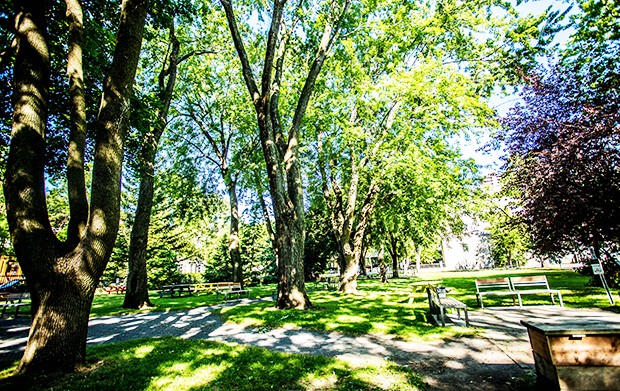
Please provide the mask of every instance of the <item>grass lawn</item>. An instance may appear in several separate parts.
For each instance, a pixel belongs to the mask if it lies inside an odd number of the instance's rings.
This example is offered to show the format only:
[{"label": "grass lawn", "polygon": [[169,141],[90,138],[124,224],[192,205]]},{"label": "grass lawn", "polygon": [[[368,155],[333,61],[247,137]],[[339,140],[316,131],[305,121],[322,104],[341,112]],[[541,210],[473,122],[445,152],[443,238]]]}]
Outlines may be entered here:
[{"label": "grass lawn", "polygon": [[88,362],[82,370],[74,374],[41,376],[37,377],[10,376],[14,368],[0,368],[0,389],[13,390],[102,390],[111,389],[128,391],[133,390],[169,390],[173,391],[192,390],[349,390],[423,390],[427,388],[421,378],[407,368],[382,360],[357,366],[330,357],[295,354],[277,353],[261,348],[199,340],[187,340],[175,338],[159,338],[135,340],[122,343],[96,346],[88,349]]},{"label": "grass lawn", "polygon": [[[588,278],[569,270],[547,269],[513,269],[511,270],[492,270],[465,272],[440,272],[426,273],[422,277],[391,279],[388,284],[382,284],[377,280],[360,280],[359,285],[360,293],[355,295],[344,295],[337,292],[318,291],[310,292],[309,296],[315,308],[305,311],[299,310],[279,311],[274,308],[272,303],[262,303],[224,308],[221,312],[224,319],[233,322],[266,327],[299,327],[323,331],[336,331],[352,334],[372,333],[393,335],[404,340],[435,340],[444,339],[459,335],[476,333],[472,330],[458,327],[448,328],[437,327],[428,320],[428,305],[426,295],[422,287],[423,281],[432,281],[445,285],[450,289],[449,295],[465,303],[469,308],[474,310],[479,308],[476,300],[474,278],[535,275],[546,274],[551,287],[562,291],[565,306],[571,307],[588,308],[597,307],[619,312],[618,305],[610,306],[603,288],[587,286]],[[549,295],[525,295],[523,299],[524,305],[551,305]],[[485,298],[485,306],[512,305],[512,298],[500,296]]]},{"label": "grass lawn", "polygon": [[[318,390],[422,390],[426,388],[420,377],[409,369],[383,360],[358,366],[327,357],[278,353],[259,348],[200,340],[186,340],[174,338],[155,338],[88,347],[88,364],[75,374],[30,378],[11,375],[17,363],[1,362],[0,367],[0,389],[21,390],[66,390],[106,389],[141,390],[270,390]],[[354,295],[322,290],[310,284],[309,295],[314,306],[309,310],[275,310],[273,302],[258,302],[248,305],[226,306],[219,313],[227,321],[269,328],[280,327],[299,327],[322,331],[337,331],[350,334],[388,334],[408,341],[423,340],[443,340],[466,334],[477,334],[472,328],[453,327],[441,328],[429,322],[426,294],[422,288],[427,280],[442,284],[450,288],[449,295],[465,302],[472,311],[478,309],[475,293],[474,278],[546,274],[552,288],[562,290],[565,306],[587,308],[596,307],[620,312],[618,304],[610,307],[604,289],[587,286],[588,279],[572,271],[553,269],[515,269],[465,272],[439,272],[425,273],[420,277],[392,279],[385,285],[376,280],[359,280],[360,293]],[[160,299],[155,291],[151,297],[154,307],[143,311],[183,310],[220,303],[213,294],[207,294]],[[97,316],[136,312],[120,309],[124,295],[96,295],[91,314]],[[269,297],[274,293],[275,285],[252,287],[252,297]],[[551,304],[548,295],[533,296],[524,296],[524,305]],[[512,305],[512,299],[504,297],[487,297],[485,305]]]}]

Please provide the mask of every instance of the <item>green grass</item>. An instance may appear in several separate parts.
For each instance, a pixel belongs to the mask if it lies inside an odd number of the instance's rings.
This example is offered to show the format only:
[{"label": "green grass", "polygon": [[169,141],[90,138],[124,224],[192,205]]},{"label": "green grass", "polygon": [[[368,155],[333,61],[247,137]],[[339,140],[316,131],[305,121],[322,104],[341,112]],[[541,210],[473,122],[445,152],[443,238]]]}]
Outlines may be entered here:
[{"label": "green grass", "polygon": [[[308,310],[294,310],[282,311],[275,309],[273,303],[265,302],[224,308],[221,312],[222,317],[228,321],[267,328],[286,327],[299,327],[322,331],[336,331],[349,334],[382,334],[393,335],[404,340],[438,340],[465,334],[470,335],[475,332],[471,329],[459,328],[441,328],[434,325],[429,318],[427,301],[422,293],[412,296],[412,279],[392,279],[388,284],[382,284],[376,280],[359,281],[360,294],[347,295],[336,292],[318,291],[308,292],[314,307]],[[415,300],[409,304],[410,297]]]},{"label": "green grass", "polygon": [[[139,310],[124,309],[122,306],[124,298],[124,294],[118,294],[114,293],[110,294],[104,293],[95,295],[90,315],[91,317],[128,314],[133,313],[160,311],[187,310],[198,307],[218,304],[223,302],[222,297],[217,298],[215,294],[202,292],[190,296],[174,297],[167,297],[160,298],[158,292],[154,290],[149,292],[149,296],[153,307]],[[276,288],[275,284],[265,285],[250,287],[252,298],[271,296]]]},{"label": "green grass", "polygon": [[[346,295],[336,292],[316,291],[308,293],[315,308],[308,310],[297,310],[281,311],[274,309],[272,303],[262,303],[224,308],[221,313],[226,321],[270,328],[283,327],[297,327],[323,331],[337,331],[350,334],[365,334],[369,333],[393,335],[401,339],[411,341],[420,340],[442,340],[460,335],[476,333],[470,329],[454,327],[450,328],[437,327],[428,320],[428,306],[426,294],[422,288],[424,281],[432,281],[443,284],[450,289],[449,295],[463,302],[472,310],[479,309],[476,298],[474,279],[479,278],[546,274],[552,289],[561,289],[565,306],[584,308],[598,307],[618,312],[618,305],[610,306],[603,288],[587,286],[588,278],[569,270],[547,269],[514,269],[510,270],[492,270],[465,272],[439,272],[424,274],[423,277],[391,279],[386,285],[376,280],[363,280],[359,282],[360,294]],[[525,305],[550,305],[551,301],[548,295],[527,295],[522,297]],[[485,306],[512,305],[512,298],[499,296],[497,297],[485,297]]]},{"label": "green grass", "polygon": [[407,368],[398,366],[385,360],[378,360],[357,366],[330,357],[279,353],[260,348],[201,340],[186,340],[173,338],[135,340],[121,343],[96,346],[88,349],[88,363],[79,371],[73,374],[30,377],[11,375],[14,367],[0,369],[0,389],[15,390],[95,390],[112,389],[129,391],[135,390],[296,390],[423,390],[428,388],[420,377]]}]

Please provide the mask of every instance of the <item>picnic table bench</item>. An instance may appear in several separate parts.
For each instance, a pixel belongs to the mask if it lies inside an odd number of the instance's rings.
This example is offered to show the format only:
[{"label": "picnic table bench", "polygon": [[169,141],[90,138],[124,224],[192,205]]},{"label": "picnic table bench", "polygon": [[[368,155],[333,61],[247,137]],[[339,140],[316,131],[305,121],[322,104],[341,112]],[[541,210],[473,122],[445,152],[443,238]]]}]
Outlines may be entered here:
[{"label": "picnic table bench", "polygon": [[466,305],[458,300],[439,293],[436,285],[427,285],[427,291],[430,310],[432,314],[439,315],[442,327],[445,327],[445,322],[446,310],[449,309],[456,310],[458,318],[461,319],[460,311],[464,310],[465,322],[466,326],[469,326],[468,310]]},{"label": "picnic table bench", "polygon": [[512,296],[514,306],[518,299],[519,307],[523,307],[522,295],[543,294],[549,294],[551,298],[552,303],[555,304],[554,295],[557,295],[560,304],[563,308],[563,303],[560,290],[550,288],[546,275],[541,275],[537,276],[508,277],[481,279],[475,279],[476,291],[476,297],[482,309],[484,309],[483,296]]},{"label": "picnic table bench", "polygon": [[196,292],[216,293],[217,297],[221,294],[226,298],[233,295],[240,297],[241,294],[247,294],[248,299],[250,296],[250,289],[241,289],[241,284],[237,282],[214,282],[212,283],[182,284],[165,285],[160,288],[159,294],[160,298],[166,295],[173,297],[176,295],[180,297],[185,294],[190,295]]},{"label": "picnic table bench", "polygon": [[104,291],[109,294],[111,293],[115,293],[119,294],[127,292],[126,291],[126,285],[124,284],[110,284],[110,285],[103,288]]},{"label": "picnic table bench", "polygon": [[509,277],[502,277],[500,278],[475,279],[476,291],[476,295],[478,302],[482,309],[484,309],[483,296],[512,296],[513,302],[513,306],[517,304],[515,299],[517,294],[512,288]]},{"label": "picnic table bench", "polygon": [[0,317],[4,317],[7,309],[14,308],[15,310],[15,317],[17,317],[20,307],[30,306],[30,295],[27,291],[22,293],[12,293],[0,294],[0,301],[2,301],[2,311]]},{"label": "picnic table bench", "polygon": [[240,282],[230,282],[224,284],[228,284],[221,287],[216,290],[216,296],[218,299],[220,294],[224,296],[224,300],[231,296],[236,296],[240,299],[242,294],[247,294],[247,298],[250,298],[251,290],[247,289],[242,289]]},{"label": "picnic table bench", "polygon": [[160,287],[159,294],[160,298],[167,295],[174,298],[175,294],[179,297],[185,293],[190,296],[193,293],[192,284],[174,284],[172,285],[165,285]]}]

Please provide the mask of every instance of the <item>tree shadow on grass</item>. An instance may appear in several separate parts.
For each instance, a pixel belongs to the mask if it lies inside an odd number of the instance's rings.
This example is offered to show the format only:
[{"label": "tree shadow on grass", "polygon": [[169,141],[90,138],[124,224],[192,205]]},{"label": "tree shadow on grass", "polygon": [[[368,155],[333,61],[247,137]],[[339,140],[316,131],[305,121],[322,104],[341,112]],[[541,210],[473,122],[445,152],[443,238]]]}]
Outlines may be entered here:
[{"label": "tree shadow on grass", "polygon": [[260,348],[200,340],[188,340],[166,337],[166,338],[134,340],[117,344],[101,345],[89,349],[88,364],[80,372],[64,375],[60,374],[34,377],[16,375],[0,380],[0,389],[15,390],[42,390],[61,389],[82,390],[105,389],[140,390],[172,389],[179,390],[302,390],[313,389],[336,390],[408,390],[426,389],[425,383],[409,369],[386,363],[381,366],[368,366],[356,368],[342,361],[323,356],[279,353]]}]

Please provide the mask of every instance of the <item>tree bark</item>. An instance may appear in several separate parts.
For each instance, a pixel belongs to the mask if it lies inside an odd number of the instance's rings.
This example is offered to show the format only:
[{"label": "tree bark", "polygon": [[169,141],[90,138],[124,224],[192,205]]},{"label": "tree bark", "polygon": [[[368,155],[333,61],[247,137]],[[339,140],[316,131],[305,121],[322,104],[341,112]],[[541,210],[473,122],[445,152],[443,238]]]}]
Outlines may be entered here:
[{"label": "tree bark", "polygon": [[378,260],[380,273],[380,279],[381,283],[386,283],[388,282],[387,273],[387,265],[385,262],[384,252],[383,249],[381,249],[378,256]]},{"label": "tree bark", "polygon": [[396,237],[392,234],[389,235],[390,241],[390,245],[388,250],[390,254],[392,261],[392,276],[393,278],[397,278],[399,277],[398,256],[398,241]]},{"label": "tree bark", "polygon": [[230,203],[230,226],[228,250],[231,261],[233,282],[239,282],[243,288],[243,268],[240,249],[239,230],[239,220],[238,203],[236,185],[236,181],[230,180],[226,182]]},{"label": "tree bark", "polygon": [[[228,135],[225,130],[227,127],[224,122],[226,108],[221,108],[219,113],[213,113],[210,104],[197,104],[193,102],[189,104],[189,112],[188,117],[192,119],[206,138],[213,152],[204,151],[200,146],[192,143],[205,158],[217,166],[228,193],[230,206],[230,222],[228,248],[233,282],[239,282],[243,287],[243,267],[241,255],[239,232],[239,210],[237,194],[237,186],[238,176],[230,169],[229,162],[231,151],[231,140],[234,130],[228,126]],[[219,118],[219,122],[214,118]]]},{"label": "tree bark", "polygon": [[[69,147],[78,149],[70,153],[68,174],[70,187],[72,234],[64,244],[55,237],[49,222],[44,189],[45,130],[47,119],[49,64],[46,24],[46,2],[18,0],[14,2],[17,48],[14,70],[13,121],[9,154],[5,175],[4,188],[11,239],[20,265],[28,281],[32,299],[32,321],[26,349],[18,368],[18,372],[27,373],[74,370],[85,359],[88,318],[96,286],[109,258],[117,234],[120,211],[120,183],[123,133],[127,126],[129,99],[137,65],[148,2],[127,0],[123,2],[114,58],[103,88],[102,101],[96,125],[96,137],[90,209],[85,209],[83,178],[79,179],[81,148],[79,141]],[[82,45],[74,30],[70,34],[70,55],[74,57],[69,62],[75,71],[69,75],[72,92],[72,118],[81,117],[80,91],[81,69],[80,49],[71,45]],[[67,6],[71,29],[81,29],[81,10],[78,2],[68,1]],[[81,130],[73,131],[70,140],[75,140]]]},{"label": "tree bark", "polygon": [[[380,189],[381,173],[371,178],[363,203],[362,201],[361,208],[357,206],[362,172],[377,154],[382,143],[378,138],[375,143],[371,143],[369,149],[362,151],[357,151],[354,145],[349,146],[350,177],[346,197],[341,187],[333,173],[327,169],[323,151],[323,141],[319,135],[318,143],[319,169],[321,174],[323,195],[330,211],[332,229],[341,249],[343,265],[341,265],[339,291],[351,293],[357,291],[357,277],[362,254],[365,234]],[[381,131],[377,131],[379,136],[386,133],[392,126],[401,103],[396,102],[384,117],[384,126]],[[357,108],[354,107],[349,118],[350,124],[355,124],[358,119]]]},{"label": "tree bark", "polygon": [[155,173],[155,161],[159,142],[167,125],[168,114],[176,81],[180,44],[175,34],[174,20],[172,22],[169,35],[170,52],[162,65],[162,70],[158,77],[160,106],[157,112],[156,123],[153,131],[147,131],[141,148],[140,159],[140,181],[138,201],[135,218],[130,237],[127,284],[123,307],[137,309],[152,306],[148,293],[147,259],[148,237],[153,202]]},{"label": "tree bark", "polygon": [[416,248],[415,261],[416,259],[416,274],[419,274],[420,272],[421,266],[421,262],[422,246],[421,245],[417,245]]}]

